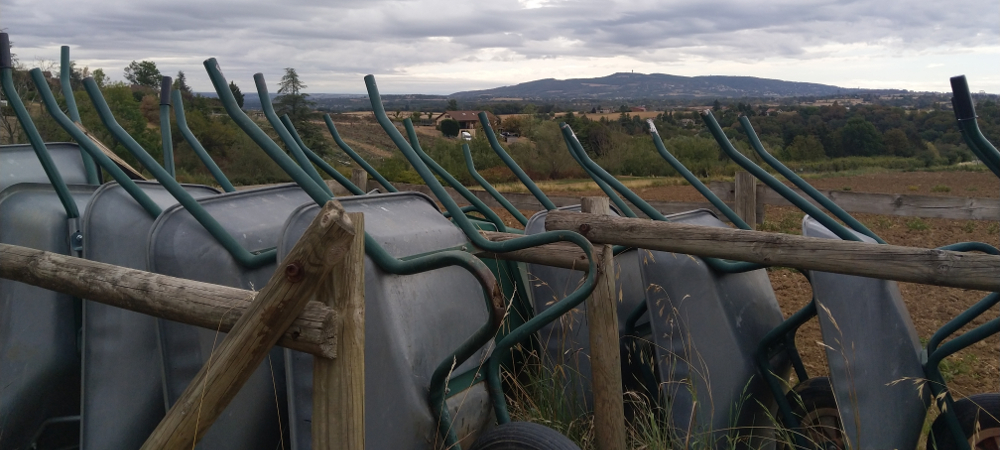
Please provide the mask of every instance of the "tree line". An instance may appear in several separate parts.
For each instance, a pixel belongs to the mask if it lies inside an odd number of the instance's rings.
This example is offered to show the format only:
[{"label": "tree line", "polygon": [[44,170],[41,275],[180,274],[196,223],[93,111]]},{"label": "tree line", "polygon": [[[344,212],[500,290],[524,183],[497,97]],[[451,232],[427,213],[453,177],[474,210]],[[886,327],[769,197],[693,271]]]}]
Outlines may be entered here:
[{"label": "tree line", "polygon": [[[71,62],[71,86],[83,125],[125,161],[138,168],[137,160],[105,129],[83,87],[82,80],[90,75],[95,81],[120,125],[156,159],[162,161],[162,145],[159,130],[159,97],[162,74],[154,61],[133,61],[123,69],[123,81],[111,81],[103,69],[80,68]],[[226,114],[219,99],[202,96],[192,92],[184,72],[179,70],[171,86],[182,93],[182,101],[188,127],[234,184],[259,184],[290,180]],[[306,86],[293,68],[286,68],[273,103],[275,111],[279,116],[287,114],[307,147],[321,155],[327,155],[333,150],[322,129],[314,122],[319,119],[308,94],[302,91]],[[25,67],[16,60],[13,75],[15,88],[25,103],[43,139],[48,142],[71,141],[70,136],[55,122],[44,108]],[[180,181],[215,184],[210,174],[184,140],[172,116],[171,126],[177,176]],[[27,139],[9,104],[0,110],[0,138],[3,144],[26,143]],[[46,80],[64,111],[66,104],[57,70],[50,64],[44,64],[42,70],[52,76]],[[282,142],[267,122],[256,118],[257,123],[277,142]],[[236,84],[230,81],[229,87],[241,108],[244,96]]]}]

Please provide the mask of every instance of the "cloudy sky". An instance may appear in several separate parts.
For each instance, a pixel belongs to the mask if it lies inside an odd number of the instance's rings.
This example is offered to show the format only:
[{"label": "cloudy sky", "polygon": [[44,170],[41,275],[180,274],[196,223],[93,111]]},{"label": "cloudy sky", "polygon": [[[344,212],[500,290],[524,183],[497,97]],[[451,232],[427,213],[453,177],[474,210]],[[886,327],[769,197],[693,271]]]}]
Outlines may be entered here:
[{"label": "cloudy sky", "polygon": [[226,76],[247,91],[253,89],[252,74],[262,71],[274,91],[285,67],[295,67],[312,92],[364,93],[363,75],[375,73],[383,93],[444,93],[514,84],[541,78],[582,78],[628,71],[685,75],[744,75],[854,87],[947,91],[949,76],[967,74],[972,89],[1000,94],[1000,3],[995,0],[880,0],[876,1],[784,0],[745,2],[706,0],[520,0],[300,1],[171,0],[153,3],[130,0],[6,0],[0,8],[0,27],[10,34],[17,57],[27,66],[58,59],[60,45],[71,45],[73,59],[81,65],[103,69],[113,79],[122,79],[122,69],[132,60],[153,59],[165,75],[184,70],[195,91],[212,89],[201,63],[216,56]]}]

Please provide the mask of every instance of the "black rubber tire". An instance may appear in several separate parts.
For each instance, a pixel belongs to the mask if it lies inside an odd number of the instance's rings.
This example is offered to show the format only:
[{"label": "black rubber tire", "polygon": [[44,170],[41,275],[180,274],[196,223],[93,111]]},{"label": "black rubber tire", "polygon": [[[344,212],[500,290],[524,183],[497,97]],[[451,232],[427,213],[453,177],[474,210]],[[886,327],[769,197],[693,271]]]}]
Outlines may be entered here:
[{"label": "black rubber tire", "polygon": [[[963,438],[967,441],[972,438],[978,421],[978,441],[972,449],[997,449],[1000,444],[1000,404],[1000,393],[988,393],[980,394],[958,400],[955,403],[954,411],[964,434]],[[956,443],[943,415],[934,421],[927,443],[927,450],[934,450],[957,449]]]},{"label": "black rubber tire", "polygon": [[[799,420],[799,426],[793,429],[789,429],[791,436],[805,436],[808,442],[817,448],[826,449],[846,449],[844,433],[832,386],[828,377],[815,377],[807,380],[794,387],[786,396],[794,416]],[[795,448],[795,442],[785,442],[779,437],[778,449]]]},{"label": "black rubber tire", "polygon": [[470,450],[581,450],[578,446],[568,438],[556,431],[543,425],[527,422],[512,422],[498,426],[490,430],[478,438],[475,443],[471,446]]}]

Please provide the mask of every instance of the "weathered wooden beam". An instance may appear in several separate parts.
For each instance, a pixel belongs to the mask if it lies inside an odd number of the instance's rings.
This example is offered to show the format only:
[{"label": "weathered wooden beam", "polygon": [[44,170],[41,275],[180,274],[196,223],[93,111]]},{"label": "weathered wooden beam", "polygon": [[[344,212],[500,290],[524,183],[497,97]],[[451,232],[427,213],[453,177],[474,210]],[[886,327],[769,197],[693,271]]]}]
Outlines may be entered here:
[{"label": "weathered wooden beam", "polygon": [[[506,253],[493,253],[480,250],[473,253],[482,258],[488,258],[517,261],[563,268],[586,272],[588,268],[587,258],[579,247],[569,242],[558,242]],[[509,233],[486,231],[480,231],[481,235],[494,242],[500,242],[523,237],[523,235]],[[594,247],[595,257],[599,258],[603,257],[602,248]]]},{"label": "weathered wooden beam", "polygon": [[[679,202],[647,201],[653,208],[664,214],[674,214],[702,208],[711,210],[723,220],[726,220],[724,216],[708,202]],[[539,211],[544,209],[534,196],[530,194],[516,193],[510,193],[504,192],[504,197],[517,209],[523,211]],[[471,187],[470,191],[490,207],[498,209],[503,208],[488,192]],[[418,185],[395,183],[395,187],[401,191],[415,191],[424,193],[433,197],[433,193],[424,185]],[[549,196],[550,200],[557,206],[563,206],[579,204],[579,197],[561,196]],[[446,190],[459,205],[464,206],[470,204],[459,193],[450,187],[445,187]],[[763,203],[758,202],[757,217],[760,222],[764,216]],[[758,185],[758,198],[760,198],[759,190],[762,186]]]},{"label": "weathered wooden beam", "polygon": [[571,230],[579,232],[595,243],[623,245],[646,249],[737,260],[771,265],[933,285],[988,291],[1000,291],[1000,256],[824,239],[782,234],[651,221],[647,219],[615,218],[596,215],[559,211],[550,211],[545,224],[548,230]]},{"label": "weathered wooden beam", "polygon": [[[846,211],[852,213],[858,213],[960,220],[1000,220],[1000,204],[996,199],[894,194],[852,192],[840,190],[821,190],[820,192]],[[758,185],[758,201],[766,204],[780,206],[793,206],[770,187]],[[734,197],[734,182],[710,182],[710,189],[724,201],[732,201]],[[791,189],[817,206],[819,205],[798,188]]]},{"label": "weathered wooden beam", "polygon": [[355,237],[354,226],[338,202],[329,200],[282,262],[267,284],[221,343],[143,445],[144,450],[162,449],[177,450],[193,447],[221,414],[281,336],[330,274],[332,267],[344,259]]},{"label": "weathered wooden beam", "polygon": [[757,223],[757,199],[756,180],[749,172],[743,171],[738,171],[735,176],[734,191],[735,203],[734,212],[745,222],[751,226],[749,227],[755,228]]},{"label": "weathered wooden beam", "polygon": [[[9,244],[0,244],[0,278],[9,279],[92,301],[199,327],[228,332],[248,308],[258,292],[182,279]],[[335,342],[335,317],[332,308],[311,300],[304,310],[277,343],[284,347],[328,358],[333,355]]]},{"label": "weathered wooden beam", "polygon": [[[594,406],[594,421],[595,447],[599,450],[624,450],[626,439],[618,326],[615,266],[613,258],[602,258],[597,267],[596,287],[586,301],[586,315],[588,323]],[[581,210],[587,213],[609,216],[611,212],[608,197],[584,197],[581,202]],[[602,254],[612,254],[611,245],[604,244]]]},{"label": "weathered wooden beam", "polygon": [[334,266],[332,274],[321,287],[317,296],[336,312],[337,316],[342,319],[336,351],[336,359],[314,358],[313,385],[312,449],[325,449],[363,450],[365,443],[365,366],[364,351],[365,347],[364,242],[364,216],[360,213],[349,213],[349,217],[354,226],[355,232],[354,238],[343,260]]},{"label": "weathered wooden beam", "polygon": [[352,173],[351,180],[354,185],[358,187],[364,192],[368,191],[367,187],[368,181],[368,173],[364,169],[358,168],[353,168]]}]

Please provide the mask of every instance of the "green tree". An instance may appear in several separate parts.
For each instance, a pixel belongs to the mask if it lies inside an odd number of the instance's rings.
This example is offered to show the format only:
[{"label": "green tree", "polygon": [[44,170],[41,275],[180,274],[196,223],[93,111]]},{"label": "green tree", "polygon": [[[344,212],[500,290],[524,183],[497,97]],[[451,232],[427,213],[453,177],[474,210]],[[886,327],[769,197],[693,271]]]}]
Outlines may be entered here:
[{"label": "green tree", "polygon": [[301,122],[308,120],[312,113],[314,103],[308,99],[309,95],[302,92],[307,86],[300,79],[295,69],[290,67],[285,69],[285,74],[282,78],[279,84],[278,95],[274,101],[275,110],[279,116],[284,114],[288,114],[297,129]]},{"label": "green tree", "polygon": [[183,71],[178,71],[178,72],[173,84],[173,88],[185,94],[189,95],[192,93],[190,88],[186,82],[186,77]]},{"label": "green tree", "polygon": [[453,119],[446,119],[441,121],[440,126],[443,135],[447,137],[454,137],[458,136],[460,129],[460,123]]},{"label": "green tree", "polygon": [[150,88],[156,90],[159,86],[160,80],[162,75],[156,66],[155,62],[146,60],[139,62],[133,60],[124,70],[124,78],[131,84]]},{"label": "green tree", "polygon": [[863,117],[855,116],[848,120],[847,124],[839,131],[842,150],[847,156],[873,156],[882,154],[884,148],[881,134],[878,131],[874,125]]},{"label": "green tree", "polygon": [[241,108],[243,107],[245,98],[240,89],[233,81],[230,80],[229,87],[239,107]]},{"label": "green tree", "polygon": [[102,68],[96,68],[92,73],[92,77],[97,85],[103,89],[106,85],[108,81],[108,77],[104,72]]},{"label": "green tree", "polygon": [[910,157],[914,155],[915,150],[910,144],[910,142],[904,130],[899,128],[895,128],[885,132],[883,138],[886,151],[889,155],[896,156]]},{"label": "green tree", "polygon": [[328,153],[330,149],[329,141],[323,136],[320,128],[312,122],[315,104],[303,90],[308,87],[299,77],[295,69],[290,67],[285,69],[285,74],[279,83],[278,95],[274,100],[274,110],[280,116],[288,114],[290,120],[306,147],[321,155]]},{"label": "green tree", "polygon": [[800,135],[795,137],[790,145],[785,149],[788,159],[796,161],[802,161],[817,160],[826,157],[824,148],[820,140],[816,137],[812,135]]},{"label": "green tree", "polygon": [[449,99],[446,108],[447,111],[453,111],[458,110],[458,106],[457,101],[456,99]]}]

